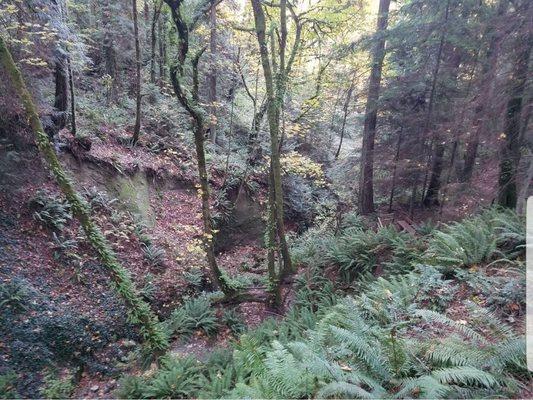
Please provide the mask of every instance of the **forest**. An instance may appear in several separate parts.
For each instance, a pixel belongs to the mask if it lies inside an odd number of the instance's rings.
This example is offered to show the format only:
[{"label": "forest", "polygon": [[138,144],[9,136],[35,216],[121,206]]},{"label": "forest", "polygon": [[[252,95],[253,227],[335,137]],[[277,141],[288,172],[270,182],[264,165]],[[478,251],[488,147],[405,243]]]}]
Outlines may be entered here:
[{"label": "forest", "polygon": [[533,364],[528,367],[526,345],[526,250],[533,233],[526,229],[526,212],[533,209],[533,154],[533,3],[529,0],[0,0],[0,399],[36,398],[203,399],[426,399],[533,398]]}]

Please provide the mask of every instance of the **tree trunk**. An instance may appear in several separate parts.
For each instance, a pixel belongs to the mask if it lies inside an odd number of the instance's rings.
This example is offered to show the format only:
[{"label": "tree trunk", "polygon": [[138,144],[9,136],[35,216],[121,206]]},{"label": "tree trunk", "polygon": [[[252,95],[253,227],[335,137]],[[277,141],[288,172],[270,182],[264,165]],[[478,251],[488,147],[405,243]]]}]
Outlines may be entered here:
[{"label": "tree trunk", "polygon": [[[522,46],[515,64],[514,70],[510,79],[510,99],[508,100],[504,126],[504,135],[501,149],[501,153],[499,177],[498,202],[500,206],[514,209],[517,205],[517,190],[516,177],[521,155],[520,150],[521,145],[520,140],[521,129],[520,128],[520,121],[527,79],[530,74],[529,63],[533,41],[533,33],[530,31],[522,41],[517,41],[517,46]],[[527,13],[529,5],[526,1],[526,13]]]},{"label": "tree trunk", "polygon": [[[270,205],[270,217],[276,221],[276,229],[284,262],[282,270],[280,271],[279,282],[293,270],[292,264],[285,235],[285,231],[283,205],[283,196],[281,176],[279,137],[280,129],[279,129],[281,101],[283,97],[284,85],[285,76],[279,76],[277,83],[277,91],[275,91],[273,74],[269,57],[266,39],[266,26],[265,17],[260,0],[252,0],[252,5],[255,22],[256,34],[258,41],[267,95],[267,118],[269,123],[271,152],[271,171],[272,177],[270,185],[273,189],[274,194],[271,198],[275,203]],[[279,74],[284,74],[284,57],[281,57]],[[283,3],[280,9],[284,10]],[[272,55],[274,61],[275,54]]]},{"label": "tree trunk", "polygon": [[397,169],[400,152],[401,148],[403,132],[403,126],[402,126],[399,133],[394,160],[393,168],[393,172],[391,188],[388,211],[390,214],[392,211],[392,206],[395,192],[396,184]]},{"label": "tree trunk", "polygon": [[108,104],[116,101],[117,94],[116,84],[117,86],[116,77],[116,56],[113,37],[111,19],[112,12],[109,0],[104,0],[102,8],[102,24],[104,28],[104,35],[102,45],[105,67],[105,72],[109,77],[110,79],[107,96],[107,100]]},{"label": "tree trunk", "polygon": [[385,54],[385,38],[384,33],[387,28],[390,0],[380,0],[379,7],[376,33],[378,37],[373,53],[372,60],[372,65],[365,114],[363,137],[361,160],[361,167],[359,187],[360,188],[359,203],[359,209],[362,214],[368,214],[374,212],[373,184],[374,162],[374,147],[377,119],[377,111],[383,62]]},{"label": "tree trunk", "polygon": [[136,107],[135,122],[132,139],[132,144],[136,144],[139,139],[141,122],[141,59],[139,38],[138,19],[137,0],[132,0],[133,11],[134,32],[135,50],[136,68],[135,85]]},{"label": "tree trunk", "polygon": [[217,70],[216,65],[217,59],[217,29],[216,8],[216,4],[212,4],[210,11],[210,68],[208,80],[209,90],[209,96],[208,100],[210,105],[210,112],[211,114],[209,124],[209,136],[211,141],[215,143],[217,139],[217,117],[216,119],[217,111]]},{"label": "tree trunk", "polygon": [[335,159],[338,159],[342,146],[344,136],[347,117],[348,113],[349,105],[354,87],[354,82],[352,82],[352,83],[348,90],[343,109],[343,118],[341,128],[341,133],[340,138],[339,145],[335,154]]},{"label": "tree trunk", "polygon": [[[484,113],[487,107],[489,99],[493,98],[494,80],[498,55],[498,49],[499,43],[503,34],[500,29],[496,29],[492,20],[487,27],[484,36],[489,38],[489,43],[482,67],[480,83],[480,89],[483,93],[477,100],[478,103],[475,108],[474,118],[476,118],[473,135],[467,142],[464,158],[464,165],[462,173],[459,177],[461,182],[469,182],[473,172],[481,135],[488,129],[488,117]],[[509,0],[500,0],[497,11],[496,18],[501,18],[506,12]]]},{"label": "tree trunk", "polygon": [[151,51],[150,58],[150,83],[155,84],[156,80],[156,52],[157,36],[156,31],[159,25],[159,19],[161,10],[162,2],[156,3],[154,2],[152,19],[151,23],[150,32],[150,47]]},{"label": "tree trunk", "polygon": [[70,96],[71,126],[71,131],[72,135],[76,136],[77,132],[76,115],[76,105],[74,83],[73,74],[71,65],[70,55],[67,60],[68,74],[69,80]]},{"label": "tree trunk", "polygon": [[48,165],[60,188],[70,205],[75,216],[79,221],[86,234],[88,241],[97,253],[100,260],[107,269],[114,284],[115,289],[122,298],[128,308],[129,317],[130,321],[141,326],[140,332],[145,342],[151,350],[159,354],[165,350],[168,344],[155,315],[151,311],[147,303],[142,300],[136,289],[129,273],[119,262],[109,243],[98,227],[93,221],[90,215],[90,208],[84,199],[75,189],[70,178],[66,174],[56,155],[47,135],[44,131],[35,105],[18,69],[0,34],[0,60],[22,102],[36,139],[36,143],[42,156]]},{"label": "tree trunk", "polygon": [[56,114],[53,119],[54,123],[59,130],[64,128],[66,124],[66,118],[68,107],[68,84],[67,61],[67,56],[62,56],[55,64],[55,71],[54,75],[55,79],[55,94],[54,107],[56,111]]},{"label": "tree trunk", "polygon": [[166,49],[165,18],[160,17],[158,21],[158,32],[157,36],[158,38],[158,58],[159,76],[160,86],[166,78],[165,70],[166,60]]},{"label": "tree trunk", "polygon": [[198,67],[199,60],[207,47],[202,48],[191,58],[192,74],[192,86],[190,90],[184,90],[182,81],[186,78],[184,74],[189,52],[189,26],[183,16],[180,2],[173,0],[163,0],[170,8],[178,36],[178,48],[177,61],[170,69],[170,78],[176,96],[181,104],[192,118],[198,170],[200,185],[199,192],[202,208],[202,216],[204,227],[203,242],[207,260],[211,273],[213,281],[224,293],[228,298],[233,296],[237,293],[218,266],[214,252],[212,222],[209,201],[209,182],[206,163],[204,143],[206,131],[205,112],[200,106],[198,88],[199,84]]},{"label": "tree trunk", "polygon": [[435,146],[435,150],[432,158],[433,160],[432,162],[431,173],[428,186],[425,197],[423,202],[425,206],[434,206],[439,204],[438,198],[439,192],[441,185],[441,177],[443,169],[443,157],[445,150],[445,144],[438,137]]}]

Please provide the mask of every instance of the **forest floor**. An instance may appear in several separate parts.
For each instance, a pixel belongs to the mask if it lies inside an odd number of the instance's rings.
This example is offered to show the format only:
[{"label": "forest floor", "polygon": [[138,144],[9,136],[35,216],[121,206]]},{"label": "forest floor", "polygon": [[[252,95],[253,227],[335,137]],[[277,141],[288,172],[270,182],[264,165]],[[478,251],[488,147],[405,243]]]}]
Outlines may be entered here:
[{"label": "forest floor", "polygon": [[[67,137],[62,138],[70,147],[62,156],[64,162],[79,177],[79,190],[95,188],[97,193],[107,191],[110,198],[118,194],[119,202],[105,204],[96,211],[95,218],[139,288],[147,291],[146,297],[158,314],[164,318],[179,305],[184,297],[193,295],[195,291],[185,277],[186,271],[207,269],[199,246],[202,229],[200,206],[195,187],[195,165],[190,153],[179,147],[169,148],[157,153],[149,151],[142,143],[134,148],[123,145],[125,133],[109,129],[104,140],[94,139],[89,151],[83,150]],[[66,259],[52,231],[38,222],[30,202],[43,189],[50,194],[60,194],[54,182],[35,160],[36,154],[30,153],[31,163],[25,164],[14,187],[0,192],[0,283],[22,282],[45,298],[47,316],[58,319],[68,312],[85,321],[96,351],[88,351],[96,366],[81,370],[75,396],[86,398],[108,397],[117,384],[117,371],[127,367],[133,340],[137,339],[125,318],[125,311],[109,287],[107,274],[99,265],[94,253],[84,240],[78,222],[70,219],[60,234],[62,240],[76,240],[78,257]],[[228,246],[216,256],[220,266],[231,275],[259,287],[263,284],[265,252],[257,237],[248,238],[241,234],[232,246]],[[178,341],[172,345],[172,352],[179,354],[193,354],[201,358],[213,348],[227,344],[233,337],[229,328],[223,328],[214,338],[199,333],[186,342]],[[263,319],[276,314],[260,303],[246,303],[238,306],[247,326],[257,326]],[[478,205],[485,195],[478,194],[458,203],[451,203],[442,211],[445,220],[457,219]],[[405,209],[398,209],[392,215],[383,210],[378,224],[401,220],[413,223],[429,219],[436,211],[418,212],[414,222],[410,220]],[[12,363],[8,349],[17,339],[14,331],[0,342],[0,366]],[[148,236],[153,247],[164,252],[156,261],[149,260],[143,248],[143,235]],[[461,315],[462,299],[472,295],[467,288],[448,311],[452,315]],[[212,170],[212,184],[214,188],[222,186],[223,178],[217,170]],[[44,311],[37,306],[29,315],[34,318]],[[128,186],[116,180],[117,176],[129,177]],[[30,378],[27,393],[35,393],[31,386],[38,383]],[[111,327],[103,335],[96,327]],[[140,223],[134,215],[139,210],[143,219]],[[479,190],[489,192],[492,188],[481,185]],[[25,315],[23,323],[31,323],[32,319]],[[74,353],[69,359],[78,359]]]}]

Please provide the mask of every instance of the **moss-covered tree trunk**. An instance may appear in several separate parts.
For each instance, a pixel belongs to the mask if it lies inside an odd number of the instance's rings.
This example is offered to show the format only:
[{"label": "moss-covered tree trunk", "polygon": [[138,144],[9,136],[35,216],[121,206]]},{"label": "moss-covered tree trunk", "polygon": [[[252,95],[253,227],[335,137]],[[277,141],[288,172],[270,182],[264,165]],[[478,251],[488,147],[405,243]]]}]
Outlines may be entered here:
[{"label": "moss-covered tree trunk", "polygon": [[156,317],[149,308],[148,304],[141,299],[127,270],[122,267],[109,243],[98,227],[91,218],[89,206],[76,190],[59,161],[39,118],[38,113],[30,94],[26,87],[21,74],[16,65],[2,37],[0,35],[0,61],[8,75],[13,86],[21,100],[34,135],[38,148],[70,205],[75,216],[79,220],[90,243],[97,253],[100,260],[110,275],[114,288],[124,301],[127,307],[130,321],[140,326],[140,332],[147,346],[156,353],[162,352],[167,346],[166,338],[161,329]]},{"label": "moss-covered tree trunk", "polygon": [[[291,259],[286,240],[283,205],[283,193],[281,175],[280,152],[279,135],[280,131],[279,126],[281,105],[283,100],[287,77],[294,55],[294,51],[287,67],[285,63],[284,49],[286,44],[286,17],[284,13],[286,4],[283,0],[280,4],[281,10],[281,30],[280,45],[284,50],[280,49],[280,59],[279,70],[275,85],[267,44],[265,15],[259,0],[252,0],[256,34],[258,40],[267,96],[267,117],[269,125],[271,157],[270,182],[273,193],[270,197],[272,202],[269,206],[270,220],[276,221],[276,229],[283,261],[283,266],[279,274],[279,282],[293,271]],[[272,51],[272,65],[276,64],[274,51]],[[298,41],[299,37],[294,40]]]},{"label": "moss-covered tree trunk", "polygon": [[[199,192],[201,200],[203,225],[204,229],[203,242],[207,260],[213,281],[224,293],[228,297],[234,296],[235,292],[218,266],[214,253],[212,221],[209,200],[209,181],[206,162],[204,145],[206,130],[206,123],[205,112],[200,106],[198,88],[199,84],[198,67],[199,60],[206,49],[205,47],[196,52],[194,56],[189,58],[189,36],[190,26],[182,14],[181,6],[182,2],[178,0],[163,0],[169,6],[178,37],[178,49],[177,62],[170,70],[170,78],[176,96],[183,107],[193,119],[193,127],[197,161],[197,165],[200,185]],[[192,87],[188,90],[182,83],[185,78],[185,66],[189,61],[192,67]]]},{"label": "moss-covered tree trunk", "polygon": [[139,139],[141,122],[141,59],[139,38],[138,17],[137,0],[132,0],[132,7],[134,30],[135,54],[136,73],[135,80],[135,86],[136,108],[134,130],[133,132],[132,143],[136,144]]}]

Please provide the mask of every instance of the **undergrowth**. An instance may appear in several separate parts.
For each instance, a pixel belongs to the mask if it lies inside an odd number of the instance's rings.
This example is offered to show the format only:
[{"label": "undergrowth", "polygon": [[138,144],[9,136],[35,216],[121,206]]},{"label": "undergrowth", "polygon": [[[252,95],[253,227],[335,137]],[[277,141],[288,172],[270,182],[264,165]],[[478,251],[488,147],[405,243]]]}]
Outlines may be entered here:
[{"label": "undergrowth", "polygon": [[[295,281],[295,298],[283,319],[269,318],[254,330],[245,330],[239,325],[236,311],[226,311],[221,319],[239,336],[228,348],[213,352],[207,359],[197,360],[169,355],[155,373],[122,378],[117,396],[124,398],[467,398],[510,397],[518,396],[532,378],[526,367],[525,338],[516,333],[509,315],[519,316],[524,303],[520,301],[525,285],[520,264],[524,235],[520,220],[498,210],[489,210],[479,216],[438,229],[421,229],[427,235],[415,236],[389,229],[365,230],[358,219],[335,230],[331,224],[310,231],[292,243],[296,260],[307,268]],[[167,326],[176,333],[189,335],[199,330],[212,335],[219,323],[207,295],[188,300],[172,314]],[[337,267],[338,276],[350,283],[351,296],[339,289],[326,272]],[[501,268],[480,266],[497,262],[516,265],[505,273]],[[377,277],[371,274],[378,266],[385,272]],[[474,238],[466,239],[475,226],[479,227]],[[511,271],[514,278],[507,279]]]}]

